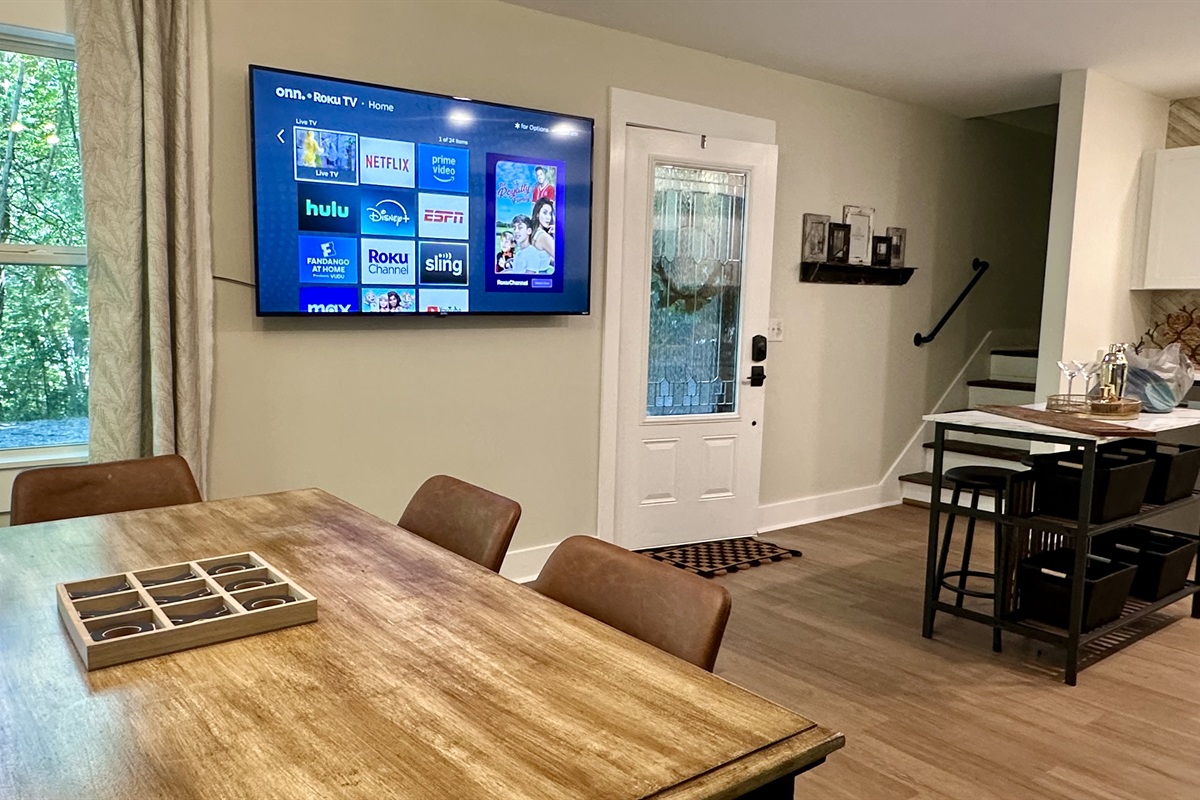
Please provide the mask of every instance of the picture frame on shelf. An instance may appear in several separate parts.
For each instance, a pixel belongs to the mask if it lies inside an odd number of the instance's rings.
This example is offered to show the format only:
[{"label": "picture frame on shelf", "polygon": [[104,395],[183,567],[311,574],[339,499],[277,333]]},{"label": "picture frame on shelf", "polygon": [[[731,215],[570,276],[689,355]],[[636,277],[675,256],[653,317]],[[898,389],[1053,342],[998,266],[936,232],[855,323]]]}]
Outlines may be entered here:
[{"label": "picture frame on shelf", "polygon": [[836,264],[849,264],[850,237],[851,229],[848,224],[829,222],[828,227],[828,238],[827,263]]},{"label": "picture frame on shelf", "polygon": [[803,227],[802,262],[819,262],[824,260],[828,251],[827,234],[827,227],[831,219],[829,215],[825,215],[805,213],[803,217]]},{"label": "picture frame on shelf", "polygon": [[888,227],[886,230],[887,234],[891,239],[891,267],[905,267],[906,236],[907,232],[905,227]]},{"label": "picture frame on shelf", "polygon": [[846,205],[843,208],[843,224],[850,226],[849,250],[848,257],[851,264],[867,265],[871,263],[874,208]]},{"label": "picture frame on shelf", "polygon": [[873,236],[871,267],[891,267],[892,247],[892,241],[891,236]]}]

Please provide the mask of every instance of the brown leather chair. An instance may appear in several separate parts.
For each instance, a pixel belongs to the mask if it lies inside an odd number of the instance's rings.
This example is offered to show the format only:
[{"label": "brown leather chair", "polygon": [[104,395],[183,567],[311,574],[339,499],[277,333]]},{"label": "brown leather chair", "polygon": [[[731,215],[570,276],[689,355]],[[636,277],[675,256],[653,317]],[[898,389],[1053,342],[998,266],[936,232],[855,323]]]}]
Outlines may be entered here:
[{"label": "brown leather chair", "polygon": [[563,541],[554,551],[531,587],[540,593],[708,671],[713,669],[731,608],[730,596],[725,588],[708,580],[592,537],[574,536]]},{"label": "brown leather chair", "polygon": [[171,455],[87,465],[37,468],[18,473],[12,486],[10,523],[14,525],[200,502],[202,498],[187,462],[180,455]]},{"label": "brown leather chair", "polygon": [[499,572],[521,514],[521,507],[517,502],[474,485],[446,475],[437,475],[426,480],[413,496],[397,524],[401,527],[494,572]]}]

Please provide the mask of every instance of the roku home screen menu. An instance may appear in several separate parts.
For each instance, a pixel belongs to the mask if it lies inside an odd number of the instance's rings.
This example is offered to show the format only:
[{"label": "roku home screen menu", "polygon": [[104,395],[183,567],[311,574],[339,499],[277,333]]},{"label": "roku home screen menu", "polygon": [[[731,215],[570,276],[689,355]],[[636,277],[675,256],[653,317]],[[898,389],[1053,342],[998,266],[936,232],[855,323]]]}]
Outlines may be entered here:
[{"label": "roku home screen menu", "polygon": [[251,67],[259,314],[436,313],[587,313],[589,293],[592,120]]}]

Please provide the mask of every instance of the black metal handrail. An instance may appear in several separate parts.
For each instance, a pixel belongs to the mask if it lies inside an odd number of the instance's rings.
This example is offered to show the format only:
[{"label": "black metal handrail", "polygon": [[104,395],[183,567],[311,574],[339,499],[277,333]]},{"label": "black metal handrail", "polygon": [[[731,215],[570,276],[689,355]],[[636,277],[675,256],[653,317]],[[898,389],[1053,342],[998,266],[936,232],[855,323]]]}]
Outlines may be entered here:
[{"label": "black metal handrail", "polygon": [[976,258],[972,261],[972,267],[975,273],[971,280],[928,335],[923,335],[919,332],[914,335],[914,345],[919,347],[932,341],[990,266],[989,262]]}]

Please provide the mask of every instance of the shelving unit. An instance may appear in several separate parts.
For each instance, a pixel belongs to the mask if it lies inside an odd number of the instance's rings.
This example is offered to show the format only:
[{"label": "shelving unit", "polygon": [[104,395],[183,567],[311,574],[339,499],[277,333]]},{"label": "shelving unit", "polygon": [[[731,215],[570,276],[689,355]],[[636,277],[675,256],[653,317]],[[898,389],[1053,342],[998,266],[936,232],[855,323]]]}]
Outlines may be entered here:
[{"label": "shelving unit", "polygon": [[[924,638],[932,638],[936,612],[942,612],[1043,641],[1066,647],[1065,682],[1075,686],[1079,671],[1153,632],[1135,626],[1162,608],[1192,597],[1191,617],[1200,618],[1200,557],[1193,568],[1193,577],[1182,589],[1154,603],[1130,598],[1120,619],[1087,632],[1082,631],[1085,567],[1092,539],[1100,534],[1144,522],[1200,501],[1200,492],[1164,505],[1143,505],[1140,513],[1097,525],[1090,521],[1098,445],[1109,440],[1032,425],[1021,431],[1020,426],[999,418],[997,425],[944,421],[959,415],[949,414],[928,418],[935,423],[935,432],[923,630]],[[935,575],[942,515],[953,512],[956,516],[1001,523],[1009,554],[1020,551],[1013,546],[1023,534],[1031,537],[1049,534],[1061,537],[1064,545],[1075,548],[1075,560],[1071,586],[1070,625],[1065,629],[1021,618],[1010,602],[1008,574],[1016,562],[1007,563],[1004,575],[996,578],[1004,599],[1000,618],[940,601]],[[998,513],[952,505],[942,500],[943,457],[947,433],[969,433],[1064,445],[1082,454],[1083,465],[1080,488],[1079,519],[1072,520],[1028,513]],[[1177,533],[1193,541],[1200,540],[1196,534]]]},{"label": "shelving unit", "polygon": [[858,285],[876,285],[895,286],[907,284],[916,268],[906,267],[885,267],[851,264],[841,264],[822,262],[801,262],[800,282]]}]

